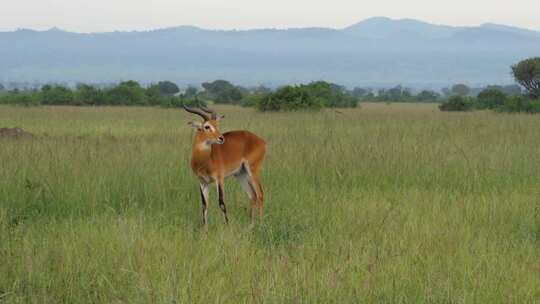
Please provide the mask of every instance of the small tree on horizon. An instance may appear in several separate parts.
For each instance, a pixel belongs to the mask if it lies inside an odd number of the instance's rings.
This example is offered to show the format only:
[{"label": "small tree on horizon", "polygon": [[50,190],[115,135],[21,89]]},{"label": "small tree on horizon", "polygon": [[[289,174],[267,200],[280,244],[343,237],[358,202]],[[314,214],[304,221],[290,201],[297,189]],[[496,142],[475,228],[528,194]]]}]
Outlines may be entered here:
[{"label": "small tree on horizon", "polygon": [[526,89],[532,98],[536,99],[540,98],[540,57],[534,57],[522,61],[517,64],[512,66],[512,73],[516,81]]},{"label": "small tree on horizon", "polygon": [[454,95],[463,96],[467,96],[470,92],[471,91],[470,87],[464,84],[456,84],[452,86],[451,91]]},{"label": "small tree on horizon", "polygon": [[214,100],[214,102],[218,103],[229,104],[235,104],[239,103],[243,96],[242,90],[228,81],[224,80],[214,80],[216,81],[202,83],[202,87],[204,88],[206,93],[208,93],[210,98]]},{"label": "small tree on horizon", "polygon": [[181,91],[180,90],[178,86],[174,83],[170,81],[159,81],[157,85],[159,88],[161,94],[164,95],[174,95]]}]

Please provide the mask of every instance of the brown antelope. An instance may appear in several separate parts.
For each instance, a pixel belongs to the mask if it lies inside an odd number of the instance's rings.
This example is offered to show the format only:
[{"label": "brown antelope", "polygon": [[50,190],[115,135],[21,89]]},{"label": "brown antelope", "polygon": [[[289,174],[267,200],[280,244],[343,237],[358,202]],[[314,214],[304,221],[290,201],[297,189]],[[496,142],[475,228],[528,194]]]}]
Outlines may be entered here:
[{"label": "brown antelope", "polygon": [[199,179],[203,213],[203,226],[207,223],[208,192],[210,184],[215,182],[217,186],[220,208],[224,214],[225,222],[229,223],[224,200],[224,178],[234,175],[251,200],[251,219],[253,224],[256,209],[258,209],[261,220],[263,215],[263,190],[260,179],[260,170],[266,151],[266,144],[264,140],[252,133],[244,130],[227,132],[223,134],[219,131],[219,123],[223,116],[218,115],[215,111],[207,108],[192,108],[184,106],[185,111],[198,115],[203,118],[204,122],[191,122],[192,127],[197,130],[193,141],[191,165],[193,171]]}]

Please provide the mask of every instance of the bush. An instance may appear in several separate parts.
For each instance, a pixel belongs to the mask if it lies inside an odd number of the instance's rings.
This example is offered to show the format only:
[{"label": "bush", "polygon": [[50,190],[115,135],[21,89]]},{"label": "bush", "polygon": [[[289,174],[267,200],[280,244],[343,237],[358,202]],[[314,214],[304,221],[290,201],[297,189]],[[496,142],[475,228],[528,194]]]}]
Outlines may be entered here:
[{"label": "bush", "polygon": [[104,96],[103,92],[96,87],[84,84],[77,85],[77,90],[75,93],[76,105],[100,105],[104,103]]},{"label": "bush", "polygon": [[41,104],[48,105],[69,105],[74,104],[74,99],[75,101],[74,95],[72,90],[66,87],[62,86],[56,86],[44,85],[41,90]]},{"label": "bush", "polygon": [[[14,90],[10,92],[2,92],[0,95],[0,104],[40,105],[38,104],[51,105],[147,105],[169,107],[175,107],[182,106],[183,104],[195,106],[204,105],[204,102],[197,100],[196,96],[189,97],[183,96],[173,96],[174,87],[167,82],[160,82],[159,85],[152,85],[147,88],[143,88],[140,84],[134,81],[127,81],[106,89],[100,89],[90,85],[82,84],[78,84],[76,90],[61,86],[51,85],[46,85],[41,88],[41,91],[24,91]],[[164,92],[160,89],[160,85],[168,89]]]},{"label": "bush", "polygon": [[357,107],[358,103],[358,99],[350,95],[345,94],[345,89],[338,85],[322,81],[316,81],[318,82],[313,82],[307,85],[303,86],[313,97],[318,99],[321,104],[326,107],[337,107],[341,108],[346,107]]},{"label": "bush", "polygon": [[323,107],[339,108],[348,107],[358,107],[358,98],[349,95],[344,88],[338,85],[322,81],[316,81],[306,85],[292,86],[287,86],[280,89],[273,93],[258,93],[246,96],[242,101],[242,106],[255,106],[262,111],[291,111],[307,109],[310,110],[317,110]]},{"label": "bush", "polygon": [[528,113],[540,113],[540,100],[530,100],[527,106],[526,111]]},{"label": "bush", "polygon": [[258,106],[262,99],[266,97],[268,94],[252,93],[254,94],[250,94],[243,97],[239,104],[243,107],[258,107]]},{"label": "bush", "polygon": [[470,111],[474,109],[474,99],[470,98],[471,97],[459,96],[451,96],[448,101],[440,105],[439,108],[442,111]]},{"label": "bush", "polygon": [[266,95],[258,102],[257,108],[261,111],[280,111],[311,110],[318,110],[323,106],[319,99],[314,97],[304,86],[286,86],[273,93]]},{"label": "bush", "polygon": [[436,92],[429,90],[422,90],[418,95],[414,96],[413,95],[413,100],[415,100],[421,102],[433,102],[439,99],[441,95]]},{"label": "bush", "polygon": [[477,103],[479,108],[484,109],[493,109],[498,107],[503,106],[507,98],[505,94],[499,90],[495,88],[487,88],[480,92],[477,98]]},{"label": "bush", "polygon": [[137,82],[133,81],[126,81],[128,82],[123,82],[116,86],[111,88],[104,91],[104,95],[105,103],[109,105],[145,105],[147,102],[145,91]]},{"label": "bush", "polygon": [[0,104],[16,105],[29,106],[36,106],[40,105],[41,101],[41,97],[39,93],[35,92],[25,92],[13,91],[6,94],[0,95]]},{"label": "bush", "polygon": [[400,85],[389,89],[379,89],[378,91],[376,100],[382,102],[408,102],[413,101],[411,90]]},{"label": "bush", "polygon": [[515,113],[523,112],[526,113],[540,113],[540,100],[531,100],[526,98],[522,96],[513,96],[508,98],[504,104],[504,105],[496,109],[500,112]]}]

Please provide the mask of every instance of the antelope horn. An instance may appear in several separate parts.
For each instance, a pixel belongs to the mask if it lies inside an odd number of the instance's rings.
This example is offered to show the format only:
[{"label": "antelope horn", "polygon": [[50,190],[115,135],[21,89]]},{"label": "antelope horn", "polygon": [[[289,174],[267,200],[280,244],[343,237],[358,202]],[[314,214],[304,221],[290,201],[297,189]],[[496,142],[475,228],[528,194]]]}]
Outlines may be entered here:
[{"label": "antelope horn", "polygon": [[217,115],[218,116],[215,110],[208,108],[204,107],[200,107],[203,111],[209,114],[211,114],[212,119],[217,119]]},{"label": "antelope horn", "polygon": [[184,110],[191,113],[201,116],[205,121],[210,120],[210,119],[206,113],[205,113],[200,109],[193,108],[183,105]]}]

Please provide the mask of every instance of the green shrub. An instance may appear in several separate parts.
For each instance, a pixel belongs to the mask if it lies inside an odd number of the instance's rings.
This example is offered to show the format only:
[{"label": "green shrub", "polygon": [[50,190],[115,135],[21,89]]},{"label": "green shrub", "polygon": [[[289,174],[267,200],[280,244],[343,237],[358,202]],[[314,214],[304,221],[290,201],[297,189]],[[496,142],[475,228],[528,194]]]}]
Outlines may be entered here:
[{"label": "green shrub", "polygon": [[348,107],[357,107],[358,103],[358,99],[352,96],[345,93],[345,89],[341,86],[323,81],[316,81],[302,87],[304,87],[315,98],[319,99],[319,103],[320,103],[325,107],[337,107],[341,108]]},{"label": "green shrub", "polygon": [[531,100],[530,102],[529,100],[527,111],[529,113],[540,113],[540,100]]},{"label": "green shrub", "polygon": [[434,91],[428,90],[422,90],[418,95],[414,96],[413,95],[413,100],[421,102],[433,102],[439,99],[440,98],[440,94]]},{"label": "green shrub", "polygon": [[75,104],[75,100],[74,95],[72,90],[66,87],[57,85],[53,86],[49,85],[44,85],[41,90],[41,103],[45,105],[68,105]]},{"label": "green shrub", "polygon": [[104,103],[104,96],[103,92],[99,89],[93,86],[84,84],[77,85],[77,90],[75,93],[76,104],[81,105],[100,105]]},{"label": "green shrub", "polygon": [[265,94],[253,93],[255,94],[251,94],[244,96],[240,102],[240,105],[243,107],[257,107],[261,100],[267,96],[269,94]]},{"label": "green shrub", "polygon": [[29,106],[37,106],[41,104],[41,95],[37,92],[20,92],[16,90],[5,94],[0,95],[0,104],[16,105]]},{"label": "green shrub", "polygon": [[123,82],[116,86],[111,88],[104,91],[104,95],[106,104],[113,105],[143,105],[147,104],[145,89],[140,86],[140,84],[134,81],[126,81],[128,82]]},{"label": "green shrub", "polygon": [[512,96],[506,100],[505,104],[497,109],[499,112],[516,113],[522,112],[527,113],[540,113],[540,100],[530,100],[525,97],[521,96]]},{"label": "green shrub", "polygon": [[499,90],[495,88],[487,88],[480,92],[477,98],[477,103],[479,108],[484,109],[493,109],[498,107],[503,106],[507,98],[505,94]]},{"label": "green shrub", "polygon": [[376,101],[385,102],[409,102],[414,101],[414,99],[410,89],[399,85],[389,89],[379,89],[377,93]]},{"label": "green shrub", "polygon": [[[188,97],[184,96],[173,96],[172,93],[175,89],[170,82],[161,82],[157,85],[152,85],[147,88],[145,88],[135,81],[125,81],[115,86],[105,89],[101,89],[91,85],[83,84],[78,84],[75,90],[63,86],[53,85],[46,85],[42,87],[40,91],[20,91],[16,89],[10,92],[1,92],[0,97],[0,104],[39,105],[39,104],[50,105],[146,105],[169,107],[178,107],[184,104],[193,106],[204,105],[204,102],[197,100],[195,96]],[[165,87],[165,92],[161,92],[160,86]]]},{"label": "green shrub", "polygon": [[460,96],[451,96],[448,101],[440,105],[439,108],[442,111],[470,111],[474,109],[474,99],[470,97]]},{"label": "green shrub", "polygon": [[261,111],[285,111],[308,110],[319,110],[323,105],[320,99],[315,97],[303,86],[286,86],[274,92],[263,97],[258,103],[257,108]]}]

